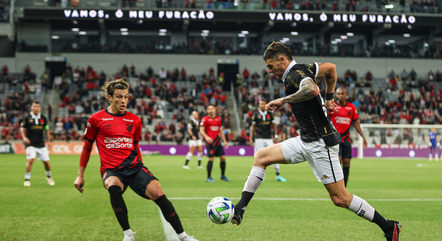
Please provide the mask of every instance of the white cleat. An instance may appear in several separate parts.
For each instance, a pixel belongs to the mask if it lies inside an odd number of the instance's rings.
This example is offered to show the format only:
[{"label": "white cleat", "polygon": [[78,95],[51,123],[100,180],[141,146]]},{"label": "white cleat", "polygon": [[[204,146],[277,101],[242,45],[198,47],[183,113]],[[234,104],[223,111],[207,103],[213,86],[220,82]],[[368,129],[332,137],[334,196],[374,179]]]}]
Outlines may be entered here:
[{"label": "white cleat", "polygon": [[201,166],[196,167],[199,169],[203,169],[203,166],[199,165]]},{"label": "white cleat", "polygon": [[131,231],[126,233],[126,230],[125,233],[123,241],[135,241],[134,234],[137,232],[133,232]]},{"label": "white cleat", "polygon": [[46,179],[48,183],[50,186],[54,186],[55,184],[54,180],[50,177],[46,177]]},{"label": "white cleat", "polygon": [[193,237],[192,236],[186,235],[185,237],[181,238],[180,237],[180,241],[199,241]]},{"label": "white cleat", "polygon": [[187,165],[186,165],[182,167],[184,168],[183,169],[191,170],[189,169],[191,168]]},{"label": "white cleat", "polygon": [[24,182],[24,186],[26,187],[30,187],[31,186],[31,182],[27,180],[25,181]]}]

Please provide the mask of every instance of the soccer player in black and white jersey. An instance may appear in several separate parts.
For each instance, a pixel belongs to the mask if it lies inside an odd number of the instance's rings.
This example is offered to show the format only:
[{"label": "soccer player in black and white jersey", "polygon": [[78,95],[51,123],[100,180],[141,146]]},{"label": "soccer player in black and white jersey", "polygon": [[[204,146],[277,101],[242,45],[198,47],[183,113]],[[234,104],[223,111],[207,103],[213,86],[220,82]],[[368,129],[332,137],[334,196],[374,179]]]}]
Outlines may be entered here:
[{"label": "soccer player in black and white jersey", "polygon": [[[358,215],[378,225],[383,231],[387,240],[398,240],[401,226],[399,222],[387,219],[382,216],[369,204],[363,199],[348,192],[344,184],[343,175],[338,156],[340,137],[326,114],[335,110],[335,104],[333,98],[337,78],[336,65],[328,63],[297,64],[292,58],[289,48],[280,42],[272,42],[266,50],[263,57],[268,71],[283,81],[285,96],[270,102],[266,105],[266,109],[276,111],[286,103],[290,104],[300,129],[301,135],[259,150],[254,156],[254,162],[250,173],[245,183],[241,199],[235,206],[235,214],[231,222],[239,225],[242,221],[245,209],[264,178],[267,166],[275,163],[294,164],[307,161],[310,165],[317,180],[323,183],[333,203],[337,206],[349,209]],[[325,103],[321,98],[316,80],[317,76],[324,76],[326,81],[325,94]]]},{"label": "soccer player in black and white jersey", "polygon": [[186,160],[184,165],[183,168],[186,169],[191,169],[188,165],[191,158],[194,152],[195,148],[197,149],[198,169],[202,169],[201,163],[202,159],[202,149],[203,149],[202,145],[202,141],[200,137],[200,129],[199,114],[197,111],[193,111],[188,124],[187,129],[189,137],[189,151],[186,156]]},{"label": "soccer player in black and white jersey", "polygon": [[43,161],[44,167],[46,171],[46,180],[50,186],[54,186],[55,183],[51,176],[51,167],[49,161],[49,154],[48,150],[45,145],[45,139],[44,135],[46,132],[46,136],[49,140],[53,140],[52,139],[47,118],[41,114],[41,106],[38,101],[34,101],[31,106],[31,112],[21,121],[21,125],[20,132],[24,143],[26,148],[26,154],[27,160],[25,176],[24,186],[28,187],[31,186],[31,172],[33,164],[36,158]]},{"label": "soccer player in black and white jersey", "polygon": [[[276,134],[276,125],[273,121],[273,113],[266,111],[265,107],[267,103],[266,100],[259,100],[259,106],[258,111],[254,114],[250,134],[250,145],[254,147],[254,151],[255,153],[259,150],[277,143],[278,137]],[[280,166],[277,162],[273,164],[276,174],[276,180],[280,182],[288,182],[285,178],[280,175]]]}]

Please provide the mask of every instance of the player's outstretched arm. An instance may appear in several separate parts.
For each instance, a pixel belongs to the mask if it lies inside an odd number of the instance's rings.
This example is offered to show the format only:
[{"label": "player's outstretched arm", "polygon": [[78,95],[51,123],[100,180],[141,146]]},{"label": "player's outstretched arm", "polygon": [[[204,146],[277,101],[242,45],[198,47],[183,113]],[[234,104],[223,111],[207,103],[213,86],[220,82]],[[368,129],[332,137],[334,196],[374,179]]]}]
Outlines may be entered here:
[{"label": "player's outstretched arm", "polygon": [[81,154],[78,172],[78,175],[74,183],[75,188],[81,193],[85,190],[83,188],[84,184],[84,174],[87,164],[89,160],[92,149],[92,144],[89,140],[84,140],[84,142],[83,149]]},{"label": "player's outstretched arm", "polygon": [[336,105],[333,99],[333,94],[335,90],[337,80],[337,76],[336,65],[331,63],[318,63],[319,68],[318,72],[318,76],[324,76],[326,81],[325,98],[326,99],[324,105],[328,112],[331,113],[335,111],[336,107]]},{"label": "player's outstretched arm", "polygon": [[319,88],[311,78],[307,78],[300,82],[301,83],[300,87],[298,91],[290,95],[286,96],[282,98],[283,102],[283,104],[288,103],[294,103],[306,101],[311,99],[319,95]]}]

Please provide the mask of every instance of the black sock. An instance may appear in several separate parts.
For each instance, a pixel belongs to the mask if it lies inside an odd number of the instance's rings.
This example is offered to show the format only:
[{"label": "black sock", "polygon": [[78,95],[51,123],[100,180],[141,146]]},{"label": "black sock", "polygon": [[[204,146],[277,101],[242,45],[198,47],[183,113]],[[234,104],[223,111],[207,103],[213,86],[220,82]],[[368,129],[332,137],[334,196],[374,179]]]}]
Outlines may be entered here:
[{"label": "black sock", "polygon": [[201,160],[198,160],[198,166],[201,166]]},{"label": "black sock", "polygon": [[381,229],[385,232],[392,227],[393,224],[390,222],[385,218],[381,215],[375,210],[374,216],[372,222],[376,223]]},{"label": "black sock", "polygon": [[189,159],[186,159],[185,164],[185,166],[187,166],[189,162]]},{"label": "black sock", "polygon": [[349,168],[351,167],[343,167],[343,171],[344,177],[345,186],[347,186],[348,179],[349,175]]},{"label": "black sock", "polygon": [[207,168],[207,174],[208,176],[206,177],[211,177],[212,168],[213,164],[213,161],[208,161]]},{"label": "black sock", "polygon": [[225,175],[226,163],[225,161],[221,161],[220,164],[221,171],[221,175],[224,176]]},{"label": "black sock", "polygon": [[235,206],[235,210],[245,209],[250,201],[254,195],[255,194],[250,192],[244,191],[243,190],[242,195],[240,200]]},{"label": "black sock", "polygon": [[128,218],[127,209],[126,205],[122,196],[122,191],[120,187],[115,185],[110,187],[109,187],[108,191],[110,195],[110,199],[112,207],[119,223],[123,230],[124,231],[128,229],[130,229]]},{"label": "black sock", "polygon": [[276,172],[276,176],[279,176],[280,174],[280,172],[278,172],[274,171]]},{"label": "black sock", "polygon": [[167,199],[166,195],[162,195],[162,196],[155,200],[155,202],[160,208],[164,217],[172,226],[177,234],[179,234],[183,232],[184,231],[181,223],[177,213],[176,212],[171,202]]}]

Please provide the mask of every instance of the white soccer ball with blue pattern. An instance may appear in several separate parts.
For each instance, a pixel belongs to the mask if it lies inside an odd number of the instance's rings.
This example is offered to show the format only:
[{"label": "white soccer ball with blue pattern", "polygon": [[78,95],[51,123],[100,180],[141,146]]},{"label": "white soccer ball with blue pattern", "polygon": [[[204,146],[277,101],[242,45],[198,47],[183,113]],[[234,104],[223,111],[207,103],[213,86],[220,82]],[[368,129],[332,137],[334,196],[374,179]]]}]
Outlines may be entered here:
[{"label": "white soccer ball with blue pattern", "polygon": [[207,214],[211,221],[212,221],[217,224],[223,224],[229,222],[232,218],[234,214],[234,206],[232,202],[227,198],[221,197],[215,197],[208,203],[207,208]]}]

